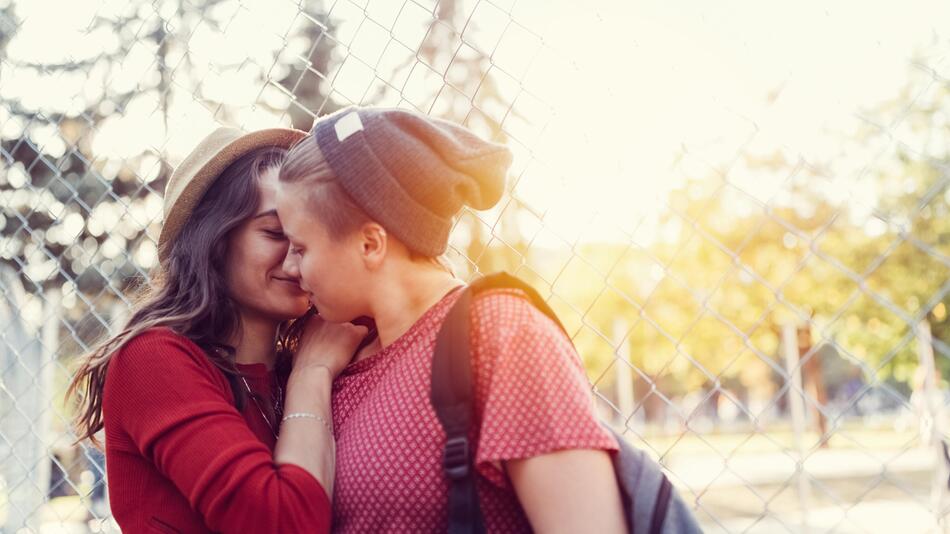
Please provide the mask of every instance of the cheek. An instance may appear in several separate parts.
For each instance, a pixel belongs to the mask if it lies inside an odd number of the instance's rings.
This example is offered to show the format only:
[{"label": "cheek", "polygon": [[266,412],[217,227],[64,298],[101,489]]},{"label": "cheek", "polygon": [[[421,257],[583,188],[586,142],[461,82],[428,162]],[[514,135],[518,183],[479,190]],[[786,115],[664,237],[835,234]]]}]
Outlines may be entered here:
[{"label": "cheek", "polygon": [[319,271],[320,263],[315,260],[312,254],[308,254],[299,259],[299,264],[300,274],[309,287],[313,287],[319,285],[319,282],[326,276]]},{"label": "cheek", "polygon": [[241,238],[244,236],[239,236],[229,243],[229,248],[227,259],[228,264],[226,277],[231,290],[236,292],[248,286],[250,281],[255,277],[251,274],[257,270],[253,263],[252,255],[248,253],[247,241]]},{"label": "cheek", "polygon": [[276,241],[272,241],[266,245],[261,247],[261,255],[263,262],[267,264],[268,269],[272,270],[281,267],[284,263],[289,245],[285,242]]},{"label": "cheek", "polygon": [[254,239],[246,242],[237,254],[231,255],[231,266],[236,271],[235,282],[241,286],[259,292],[261,284],[266,284],[273,271],[281,266],[285,247],[274,241],[266,239]]},{"label": "cheek", "polygon": [[252,289],[256,292],[260,292],[260,287],[267,282],[266,278],[270,269],[264,258],[258,256],[250,258],[243,269],[245,274],[244,279],[244,285]]},{"label": "cheek", "polygon": [[260,295],[262,286],[260,274],[261,268],[257,265],[247,261],[241,262],[236,258],[230,265],[227,277],[228,289],[234,299],[244,304],[258,300],[256,295]]},{"label": "cheek", "polygon": [[325,250],[318,251],[311,248],[299,261],[300,276],[306,285],[315,292],[324,294],[337,292],[339,287],[345,283],[351,272],[340,260],[340,256],[329,251]]}]

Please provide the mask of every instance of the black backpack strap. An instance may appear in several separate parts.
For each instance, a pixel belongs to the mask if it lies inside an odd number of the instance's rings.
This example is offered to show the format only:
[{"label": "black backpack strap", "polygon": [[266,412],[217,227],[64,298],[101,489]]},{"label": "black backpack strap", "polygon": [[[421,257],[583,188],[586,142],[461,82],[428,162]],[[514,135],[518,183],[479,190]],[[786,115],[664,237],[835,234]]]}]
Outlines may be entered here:
[{"label": "black backpack strap", "polygon": [[476,294],[493,289],[516,289],[522,291],[532,305],[547,316],[570,338],[570,336],[556,314],[546,301],[534,288],[522,280],[505,272],[501,272],[486,276],[471,283],[468,287]]},{"label": "black backpack strap", "polygon": [[470,360],[470,333],[469,320],[472,295],[471,288],[466,288],[449,312],[438,334],[432,368],[431,403],[447,436],[443,457],[443,468],[449,483],[448,516],[448,534],[480,534],[485,530],[477,496],[473,458],[473,448],[468,437],[474,409],[472,375]]},{"label": "black backpack strap", "polygon": [[[569,339],[570,336],[546,301],[528,284],[506,273],[497,273],[479,279],[469,285],[449,312],[438,334],[433,362],[431,402],[447,435],[443,464],[450,485],[449,504],[449,534],[483,533],[485,529],[475,488],[474,451],[469,439],[474,410],[470,332],[470,315],[472,299],[481,292],[494,289],[517,289],[524,293],[531,304],[555,322]],[[702,533],[690,509],[675,491],[659,465],[624,440],[622,436],[607,427],[617,440],[621,450],[612,459],[624,501],[624,510],[630,530],[650,534],[666,532]]]},{"label": "black backpack strap", "polygon": [[443,469],[449,481],[448,532],[452,534],[484,533],[485,529],[475,485],[474,450],[469,438],[474,410],[470,331],[471,303],[475,295],[491,289],[518,289],[525,293],[530,302],[553,320],[567,334],[557,317],[543,298],[529,285],[517,278],[506,273],[498,273],[483,277],[468,285],[448,313],[438,334],[432,366],[431,403],[447,436],[443,457]]},{"label": "black backpack strap", "polygon": [[672,485],[668,478],[664,475],[661,480],[661,484],[657,496],[653,512],[650,529],[650,534],[662,534],[665,520],[668,513],[672,489]]}]

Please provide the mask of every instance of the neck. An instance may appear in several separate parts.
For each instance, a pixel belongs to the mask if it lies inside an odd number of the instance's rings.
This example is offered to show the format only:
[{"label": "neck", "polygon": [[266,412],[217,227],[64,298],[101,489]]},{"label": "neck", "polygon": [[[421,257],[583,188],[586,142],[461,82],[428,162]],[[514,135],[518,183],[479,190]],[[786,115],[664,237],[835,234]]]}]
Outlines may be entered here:
[{"label": "neck", "polygon": [[236,349],[235,362],[239,364],[251,364],[262,363],[266,365],[268,369],[272,368],[276,360],[275,343],[279,324],[270,319],[266,319],[242,313],[240,318],[241,324],[241,331],[237,333],[227,342]]},{"label": "neck", "polygon": [[396,274],[395,279],[390,279],[376,294],[380,297],[374,299],[372,311],[376,324],[379,342],[382,348],[387,347],[411,328],[415,322],[453,288],[464,283],[442,269],[425,267],[421,268],[417,265],[410,265],[402,272]]}]

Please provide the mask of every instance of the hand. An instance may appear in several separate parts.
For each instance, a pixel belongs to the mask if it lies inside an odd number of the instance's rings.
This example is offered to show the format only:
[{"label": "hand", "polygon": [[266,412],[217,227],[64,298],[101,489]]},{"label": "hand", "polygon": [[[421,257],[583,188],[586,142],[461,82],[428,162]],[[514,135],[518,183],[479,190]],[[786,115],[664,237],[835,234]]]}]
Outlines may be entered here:
[{"label": "hand", "polygon": [[317,314],[307,318],[301,332],[298,348],[294,356],[293,367],[294,372],[312,367],[326,367],[335,378],[351,360],[358,345],[367,334],[368,330],[365,326],[360,326],[349,323],[331,323],[324,320]]}]

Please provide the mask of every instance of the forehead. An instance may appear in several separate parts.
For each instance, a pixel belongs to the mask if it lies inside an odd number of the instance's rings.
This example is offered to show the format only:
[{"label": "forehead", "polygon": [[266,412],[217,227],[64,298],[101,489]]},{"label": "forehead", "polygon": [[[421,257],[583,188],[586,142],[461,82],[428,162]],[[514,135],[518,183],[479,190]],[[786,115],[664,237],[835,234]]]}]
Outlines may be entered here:
[{"label": "forehead", "polygon": [[296,214],[306,210],[304,208],[308,203],[308,196],[307,189],[300,184],[283,182],[276,180],[273,184],[279,210],[285,211],[289,214]]},{"label": "forehead", "polygon": [[295,233],[304,231],[314,224],[308,216],[306,196],[302,191],[297,190],[297,184],[276,181],[274,185],[275,208],[277,211],[282,224],[292,232]]},{"label": "forehead", "polygon": [[286,234],[291,240],[305,242],[312,244],[323,242],[329,239],[329,235],[321,219],[313,213],[306,189],[302,184],[281,182],[277,189],[277,211],[282,225]]},{"label": "forehead", "polygon": [[278,170],[275,166],[262,171],[259,176],[258,186],[260,193],[260,205],[258,209],[258,214],[276,209],[277,205],[278,177]]}]

